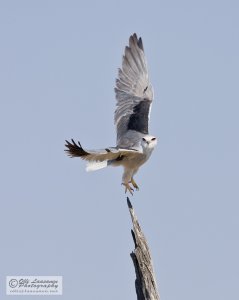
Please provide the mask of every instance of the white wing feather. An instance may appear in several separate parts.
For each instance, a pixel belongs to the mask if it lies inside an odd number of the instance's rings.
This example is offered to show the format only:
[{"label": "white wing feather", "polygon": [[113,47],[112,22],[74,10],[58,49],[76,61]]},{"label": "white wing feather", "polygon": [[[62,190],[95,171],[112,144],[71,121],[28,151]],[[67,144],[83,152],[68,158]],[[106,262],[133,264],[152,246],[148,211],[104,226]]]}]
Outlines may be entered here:
[{"label": "white wing feather", "polygon": [[97,170],[107,167],[107,160],[101,162],[99,161],[88,161],[87,165],[86,166],[86,171],[88,172]]},{"label": "white wing feather", "polygon": [[[129,40],[129,45],[125,49],[125,55],[123,56],[122,69],[119,69],[118,76],[116,80],[116,87],[115,89],[117,104],[114,118],[117,129],[117,145],[120,145],[120,141],[127,131],[131,129],[146,134],[148,133],[148,122],[151,103],[153,99],[153,89],[149,79],[147,64],[144,52],[142,40],[141,38],[138,39],[136,34],[133,34]],[[132,121],[132,115],[136,118]]]}]

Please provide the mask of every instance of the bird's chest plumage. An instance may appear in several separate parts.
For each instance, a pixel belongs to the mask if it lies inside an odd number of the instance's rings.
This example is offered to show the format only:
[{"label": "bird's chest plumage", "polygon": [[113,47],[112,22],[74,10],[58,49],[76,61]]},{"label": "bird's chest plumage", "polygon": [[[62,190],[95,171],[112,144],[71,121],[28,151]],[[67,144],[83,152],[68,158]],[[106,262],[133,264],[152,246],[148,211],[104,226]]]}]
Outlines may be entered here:
[{"label": "bird's chest plumage", "polygon": [[142,153],[136,153],[135,156],[129,157],[125,159],[122,163],[126,168],[137,169],[147,161],[151,155],[152,151],[145,151]]}]

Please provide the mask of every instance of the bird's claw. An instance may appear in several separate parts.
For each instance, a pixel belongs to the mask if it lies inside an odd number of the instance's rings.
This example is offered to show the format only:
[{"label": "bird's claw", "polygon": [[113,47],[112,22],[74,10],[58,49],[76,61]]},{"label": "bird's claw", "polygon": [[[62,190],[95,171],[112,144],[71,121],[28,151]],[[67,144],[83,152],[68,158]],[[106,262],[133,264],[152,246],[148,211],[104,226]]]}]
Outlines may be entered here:
[{"label": "bird's claw", "polygon": [[121,184],[125,186],[125,194],[128,190],[128,193],[129,191],[132,196],[133,196],[134,189],[128,184],[130,183],[123,183]]},{"label": "bird's claw", "polygon": [[133,178],[131,178],[131,182],[134,188],[138,191],[139,189],[139,187],[136,183]]}]

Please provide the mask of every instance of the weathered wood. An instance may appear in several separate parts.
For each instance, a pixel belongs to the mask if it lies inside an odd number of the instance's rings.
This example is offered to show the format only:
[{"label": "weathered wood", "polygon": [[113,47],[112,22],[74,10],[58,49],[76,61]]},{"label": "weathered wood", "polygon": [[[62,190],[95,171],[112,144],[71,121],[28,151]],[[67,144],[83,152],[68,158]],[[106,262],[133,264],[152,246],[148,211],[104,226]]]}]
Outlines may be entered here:
[{"label": "weathered wood", "polygon": [[149,248],[147,242],[143,233],[141,229],[133,208],[131,202],[127,196],[127,202],[131,217],[133,225],[133,230],[131,230],[132,235],[135,245],[135,249],[130,255],[133,261],[135,269],[136,276],[135,285],[137,297],[137,300],[158,300],[160,299],[157,287],[155,275],[153,269],[152,261]]}]

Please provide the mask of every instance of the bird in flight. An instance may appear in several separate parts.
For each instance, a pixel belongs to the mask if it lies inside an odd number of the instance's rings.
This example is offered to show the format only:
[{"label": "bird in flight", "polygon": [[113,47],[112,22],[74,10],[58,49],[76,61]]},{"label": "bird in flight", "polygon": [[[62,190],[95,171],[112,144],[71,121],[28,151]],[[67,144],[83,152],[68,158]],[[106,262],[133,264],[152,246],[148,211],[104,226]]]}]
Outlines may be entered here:
[{"label": "bird in flight", "polygon": [[70,157],[79,157],[87,162],[86,171],[93,171],[109,166],[123,166],[124,170],[122,178],[122,184],[125,188],[125,194],[128,190],[133,196],[134,189],[138,190],[139,188],[134,179],[134,176],[138,170],[149,158],[157,143],[157,138],[149,134],[148,127],[151,107],[153,99],[153,89],[149,79],[147,64],[142,41],[135,33],[129,38],[129,46],[125,46],[125,51],[122,62],[122,67],[118,71],[118,77],[116,81],[115,93],[116,97],[116,108],[114,116],[114,121],[116,126],[117,136],[116,146],[97,150],[88,150],[83,148],[79,141],[78,144],[72,139],[70,143],[67,139],[65,145],[67,149],[65,150]]}]

